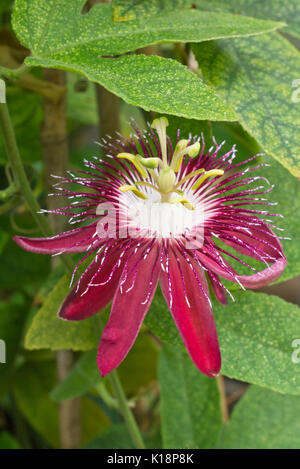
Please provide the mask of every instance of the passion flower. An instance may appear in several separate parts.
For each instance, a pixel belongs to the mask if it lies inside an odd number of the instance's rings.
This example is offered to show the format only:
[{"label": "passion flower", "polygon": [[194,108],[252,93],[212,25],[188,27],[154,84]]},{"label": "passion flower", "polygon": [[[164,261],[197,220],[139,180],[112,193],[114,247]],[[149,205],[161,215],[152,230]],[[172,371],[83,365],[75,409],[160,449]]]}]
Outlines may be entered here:
[{"label": "passion flower", "polygon": [[[273,189],[264,177],[251,175],[264,164],[255,164],[255,156],[242,163],[233,164],[235,148],[220,157],[220,144],[206,152],[203,138],[191,137],[181,140],[179,131],[174,147],[166,133],[168,121],[163,117],[156,120],[142,133],[133,121],[132,126],[136,133],[127,138],[121,136],[117,139],[108,138],[100,142],[106,156],[85,162],[87,170],[70,173],[56,184],[61,194],[75,200],[68,206],[51,212],[71,216],[70,222],[84,225],[50,238],[28,238],[16,236],[15,241],[23,248],[36,253],[51,254],[86,252],[85,258],[94,256],[89,266],[81,276],[64,301],[58,314],[62,318],[75,321],[90,317],[112,301],[111,312],[99,345],[97,360],[102,377],[117,367],[127,354],[135,340],[159,282],[167,304],[191,358],[200,371],[212,377],[218,375],[221,365],[220,352],[209,293],[209,283],[218,301],[225,304],[230,293],[222,283],[220,277],[238,284],[243,288],[258,288],[276,280],[284,269],[286,262],[279,239],[271,229],[276,228],[267,217],[279,215],[256,209],[258,205],[273,205],[261,196]],[[240,275],[227,260],[232,260],[250,269],[252,275]],[[258,270],[242,259],[244,255],[263,263],[263,270]]]}]

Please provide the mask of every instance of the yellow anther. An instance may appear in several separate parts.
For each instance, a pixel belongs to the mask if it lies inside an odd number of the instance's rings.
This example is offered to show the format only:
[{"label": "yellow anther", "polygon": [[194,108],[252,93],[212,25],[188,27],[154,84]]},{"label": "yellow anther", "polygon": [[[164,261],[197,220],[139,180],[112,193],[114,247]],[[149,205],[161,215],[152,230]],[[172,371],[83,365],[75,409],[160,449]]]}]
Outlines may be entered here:
[{"label": "yellow anther", "polygon": [[123,192],[131,191],[138,197],[145,200],[147,197],[144,193],[137,189],[137,187],[133,185],[122,185],[124,186],[120,186],[119,189],[120,190]]},{"label": "yellow anther", "polygon": [[175,170],[173,171],[178,172],[181,166],[182,160],[184,155],[184,151],[187,146],[189,142],[188,140],[179,140],[175,148],[174,153],[172,158],[171,167]]},{"label": "yellow anther", "polygon": [[187,140],[180,140],[177,144],[175,148],[174,154],[173,154],[171,166],[174,170],[176,172],[178,172],[181,166],[183,158],[186,154],[190,157],[193,158],[197,156],[199,152],[200,148],[200,144],[198,141],[193,144],[188,146],[189,141]]},{"label": "yellow anther", "polygon": [[140,155],[135,155],[128,153],[121,153],[117,155],[117,159],[118,158],[126,159],[133,163],[136,168],[139,172],[143,178],[146,178],[148,175],[147,171],[141,163],[140,160],[143,159]]},{"label": "yellow anther", "polygon": [[225,173],[224,172],[223,170],[213,169],[214,170],[210,170],[204,173],[202,177],[200,177],[192,187],[193,190],[195,190],[200,187],[201,184],[208,178],[212,176],[221,176]]},{"label": "yellow anther", "polygon": [[181,204],[185,205],[183,206],[189,210],[195,210],[195,208],[191,203],[187,201],[188,202],[184,202]]},{"label": "yellow anther", "polygon": [[176,192],[176,193],[182,196],[184,195],[184,191],[179,189],[178,189],[174,191]]},{"label": "yellow anther", "polygon": [[181,141],[180,139],[176,145],[175,149],[174,154],[175,155],[180,152],[184,150],[187,146],[189,142],[190,141],[186,139],[182,139]]},{"label": "yellow anther", "polygon": [[192,158],[196,157],[198,154],[200,150],[200,144],[198,141],[189,147],[187,148],[190,148],[188,152],[188,156]]},{"label": "yellow anther", "polygon": [[143,166],[147,168],[152,169],[158,168],[159,164],[161,164],[161,159],[159,158],[153,157],[145,158],[141,157],[139,160],[139,161]]},{"label": "yellow anther", "polygon": [[194,210],[195,208],[186,198],[186,197],[182,196],[184,197],[173,198],[175,199],[170,200],[169,204],[177,204],[181,203],[184,207],[190,210]]}]

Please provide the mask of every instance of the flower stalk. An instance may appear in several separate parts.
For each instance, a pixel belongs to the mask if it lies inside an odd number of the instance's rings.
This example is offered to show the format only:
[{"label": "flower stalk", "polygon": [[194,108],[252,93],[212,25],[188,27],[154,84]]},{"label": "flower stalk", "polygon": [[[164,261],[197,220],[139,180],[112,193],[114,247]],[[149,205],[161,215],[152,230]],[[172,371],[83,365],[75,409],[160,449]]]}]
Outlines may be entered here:
[{"label": "flower stalk", "polygon": [[129,432],[134,443],[137,449],[146,449],[140,432],[132,412],[128,405],[128,403],[124,392],[118,375],[115,369],[108,376],[110,382],[114,393],[119,403],[119,409],[122,414]]},{"label": "flower stalk", "polygon": [[227,401],[225,384],[224,379],[224,377],[220,374],[217,378],[217,382],[219,391],[220,399],[220,403],[222,419],[225,424],[228,423],[229,419],[229,411]]}]

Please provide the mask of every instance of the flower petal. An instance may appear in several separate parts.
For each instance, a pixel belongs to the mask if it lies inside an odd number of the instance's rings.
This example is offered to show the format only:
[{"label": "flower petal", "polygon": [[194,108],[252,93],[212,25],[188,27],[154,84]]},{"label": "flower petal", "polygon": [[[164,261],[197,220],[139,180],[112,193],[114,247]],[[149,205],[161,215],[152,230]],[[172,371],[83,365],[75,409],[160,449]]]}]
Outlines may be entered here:
[{"label": "flower petal", "polygon": [[93,262],[81,277],[72,289],[62,304],[59,313],[59,317],[68,320],[76,321],[87,318],[95,314],[107,305],[112,299],[114,295],[120,279],[128,253],[123,251],[123,244],[109,250],[101,262],[101,257]]},{"label": "flower petal", "polygon": [[239,229],[238,232],[229,229],[222,232],[219,237],[224,243],[234,248],[239,253],[258,260],[264,260],[268,262],[272,262],[271,258],[276,259],[283,256],[282,247],[278,238],[269,228],[266,224],[262,223],[259,229],[247,227],[246,231]]},{"label": "flower petal", "polygon": [[91,244],[96,231],[96,224],[94,223],[91,225],[87,226],[64,232],[56,236],[45,238],[31,238],[20,236],[16,236],[12,239],[22,248],[29,251],[42,254],[52,254],[80,252],[85,251]]},{"label": "flower petal", "polygon": [[217,299],[221,304],[225,305],[228,303],[224,288],[221,283],[218,276],[207,270],[207,274],[209,278],[212,289]]},{"label": "flower petal", "polygon": [[[206,253],[197,250],[197,256],[205,268],[226,279],[242,285],[246,288],[253,289],[259,288],[267,285],[278,279],[282,273],[286,265],[286,259],[283,252],[281,244],[277,236],[264,224],[261,224],[265,231],[265,232],[258,231],[254,229],[249,230],[253,236],[262,238],[260,243],[246,234],[246,233],[242,235],[240,239],[246,242],[250,247],[253,246],[266,253],[266,261],[272,264],[260,272],[250,275],[239,275],[223,258],[220,254],[213,259],[205,254]],[[223,242],[230,245],[238,252],[249,256],[249,249],[246,250],[242,247],[234,243],[223,240]],[[253,253],[252,257],[257,258],[256,254]],[[272,261],[267,257],[272,256]]]},{"label": "flower petal", "polygon": [[160,249],[156,242],[145,258],[145,251],[140,247],[137,253],[129,257],[120,280],[119,287],[113,300],[109,321],[104,329],[99,346],[97,358],[98,367],[102,376],[104,376],[117,367],[126,356],[133,344],[146,314],[149,308],[158,283],[160,268],[159,255],[160,257]]},{"label": "flower petal", "polygon": [[216,329],[208,295],[208,286],[202,270],[192,257],[187,254],[187,259],[177,250],[169,249],[167,272],[162,274],[161,279],[162,290],[177,327],[183,339],[185,345],[193,361],[199,370],[210,377],[214,377],[218,375],[221,365],[221,359]]}]

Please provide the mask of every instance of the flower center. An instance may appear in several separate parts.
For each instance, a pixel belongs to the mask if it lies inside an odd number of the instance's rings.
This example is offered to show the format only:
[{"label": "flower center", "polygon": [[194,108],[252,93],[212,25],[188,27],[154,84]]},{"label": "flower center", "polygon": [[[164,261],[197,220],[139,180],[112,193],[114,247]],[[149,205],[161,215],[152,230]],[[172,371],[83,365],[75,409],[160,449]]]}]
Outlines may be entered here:
[{"label": "flower center", "polygon": [[147,191],[147,198],[143,199],[134,196],[132,192],[123,193],[122,202],[128,209],[126,214],[127,218],[127,229],[131,237],[142,235],[146,237],[174,238],[184,234],[189,235],[195,226],[200,223],[204,216],[203,206],[194,202],[193,194],[189,192],[189,197],[195,206],[195,210],[187,210],[183,204],[178,204],[172,203],[172,197],[169,203],[162,202],[160,194],[156,191],[149,188]]},{"label": "flower center", "polygon": [[135,166],[143,180],[136,181],[133,185],[124,185],[119,188],[122,192],[132,191],[135,196],[140,199],[146,200],[147,196],[138,188],[141,186],[149,187],[158,193],[158,201],[162,204],[167,203],[167,206],[160,210],[161,213],[172,205],[181,205],[186,209],[191,211],[195,209],[194,205],[181,188],[182,185],[192,178],[196,179],[191,187],[193,191],[199,188],[202,183],[209,177],[223,175],[224,171],[219,169],[206,171],[202,168],[192,172],[187,175],[180,180],[178,177],[185,155],[194,159],[199,153],[200,149],[200,145],[199,141],[192,143],[188,140],[178,140],[174,151],[169,163],[167,156],[167,134],[166,129],[168,125],[168,121],[166,116],[153,120],[152,127],[156,130],[159,140],[162,158],[157,157],[145,158],[138,154],[121,153],[116,156],[119,158],[124,158],[130,161]]}]

